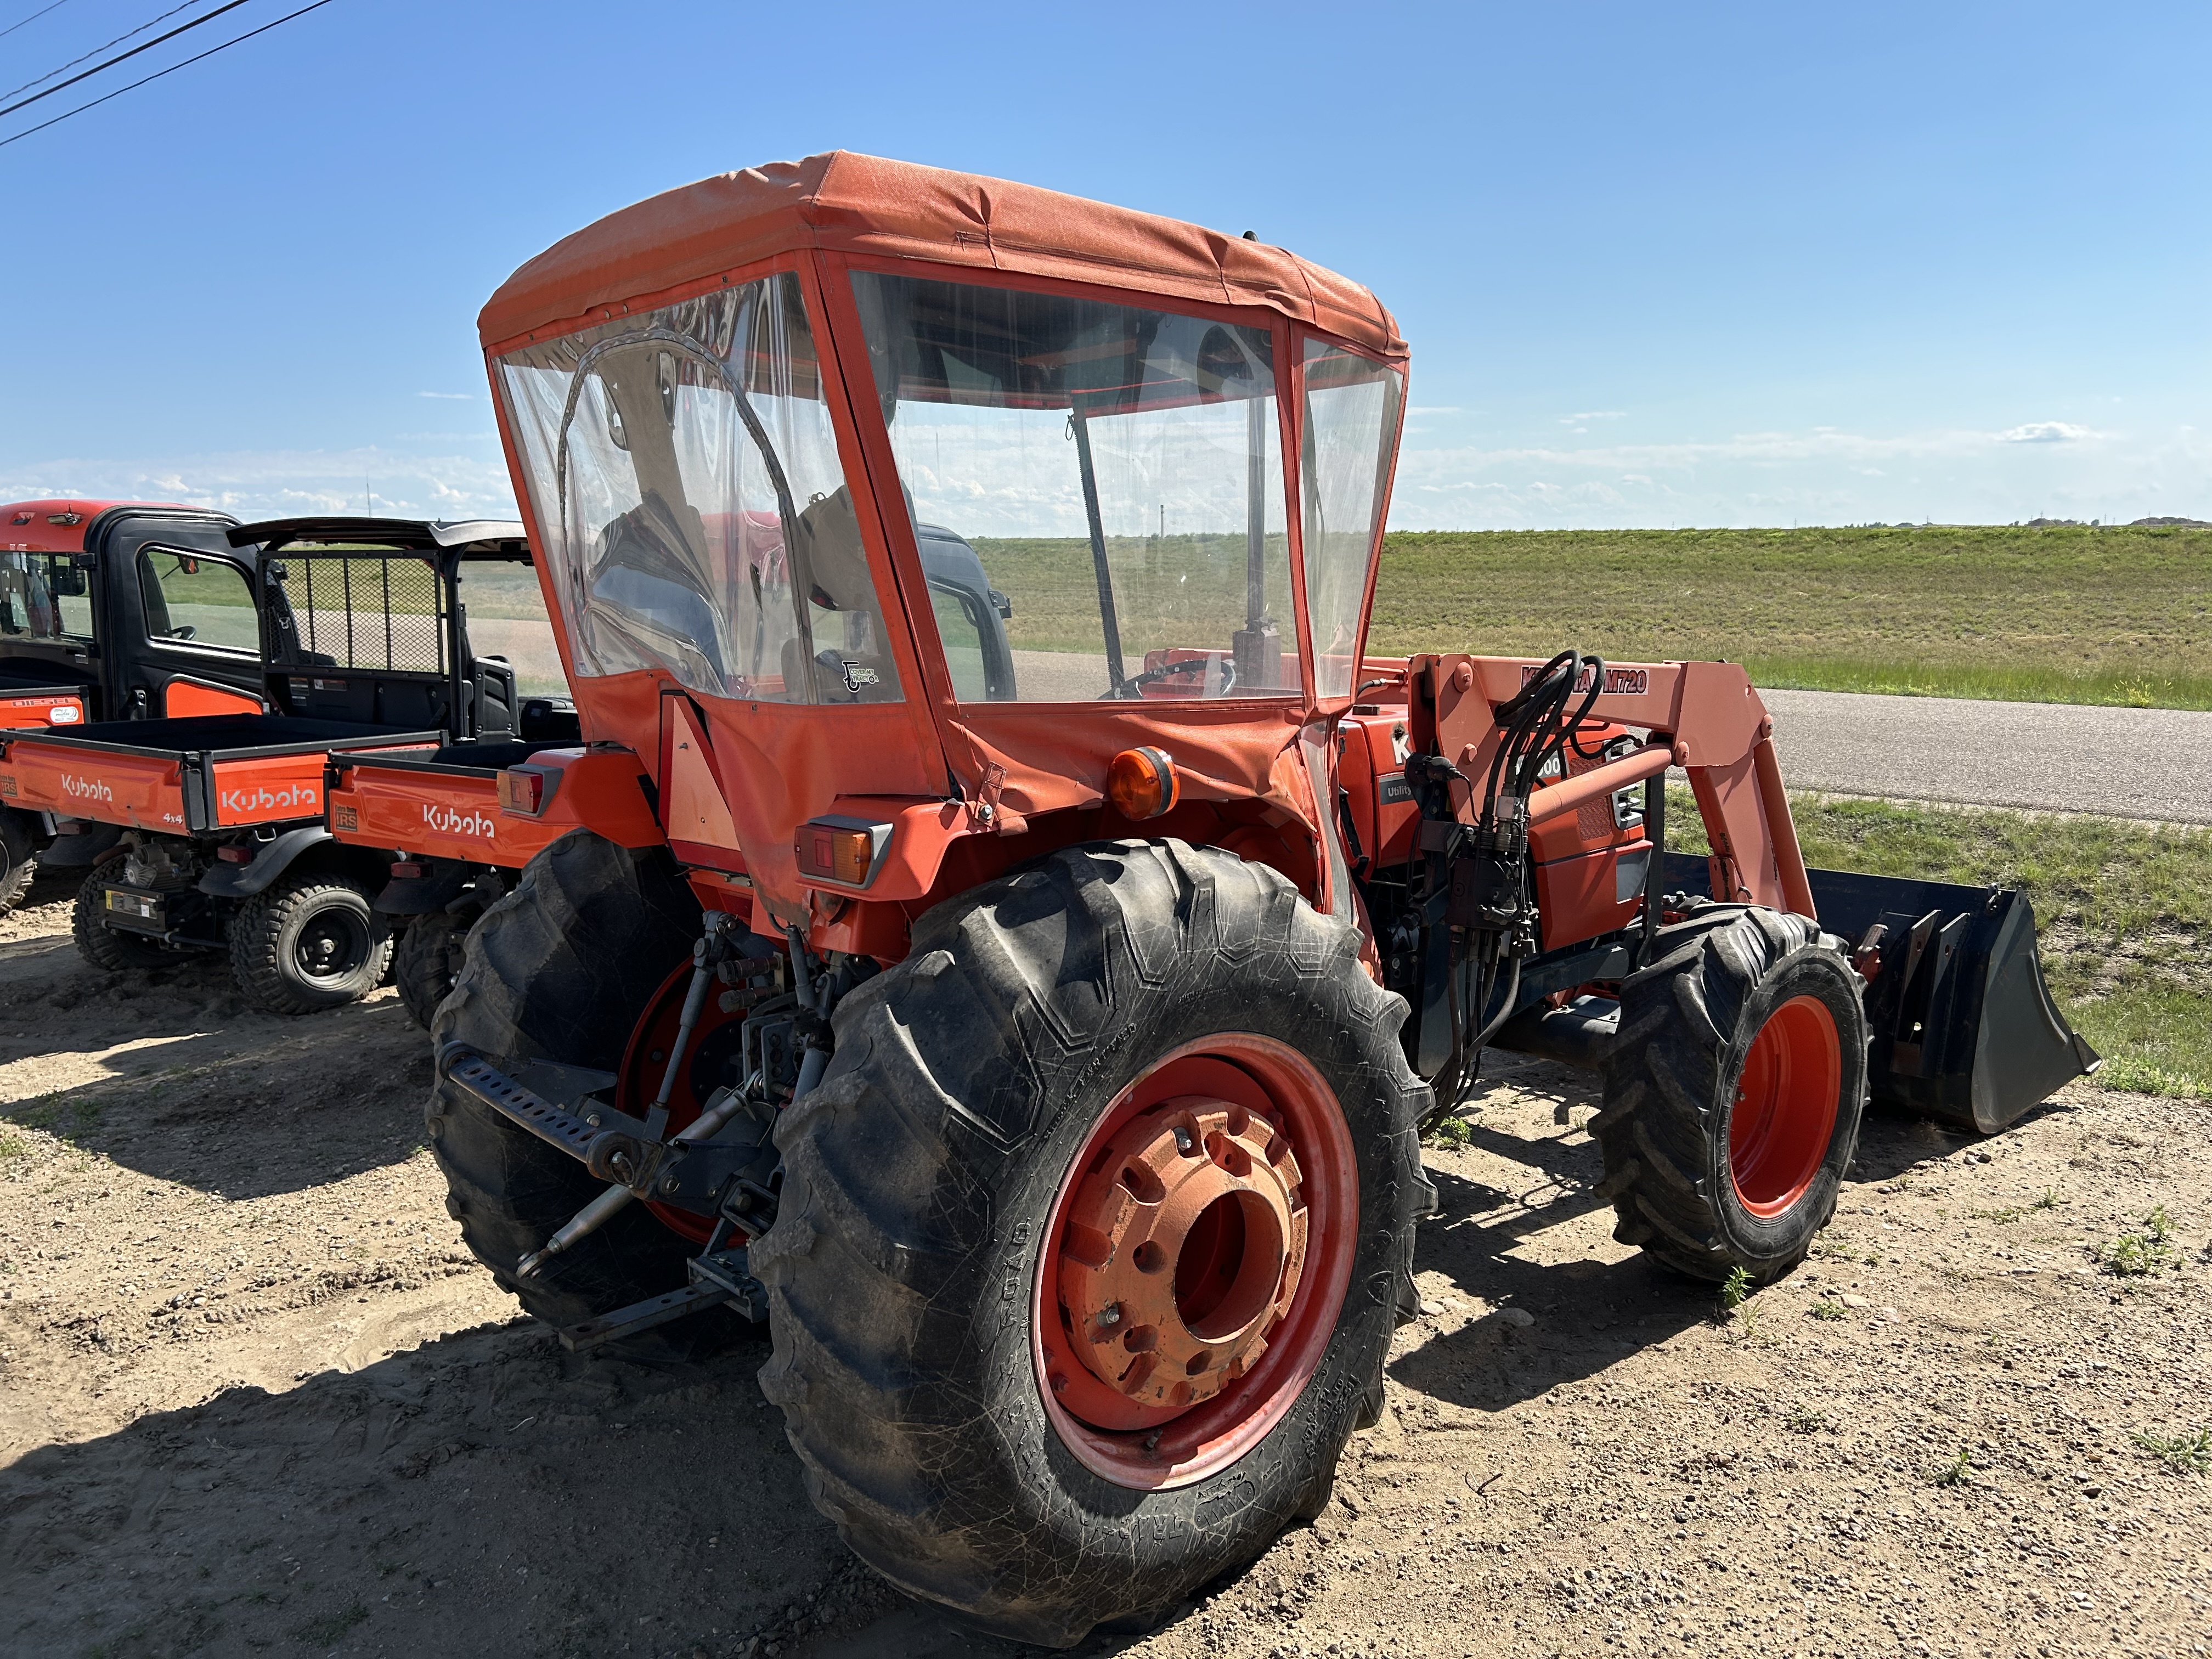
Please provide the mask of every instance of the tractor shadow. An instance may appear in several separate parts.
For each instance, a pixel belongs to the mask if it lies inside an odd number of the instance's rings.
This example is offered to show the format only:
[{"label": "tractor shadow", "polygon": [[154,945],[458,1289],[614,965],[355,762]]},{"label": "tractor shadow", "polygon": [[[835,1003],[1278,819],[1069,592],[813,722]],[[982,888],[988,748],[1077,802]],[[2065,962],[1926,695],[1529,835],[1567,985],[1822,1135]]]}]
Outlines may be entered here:
[{"label": "tractor shadow", "polygon": [[[1890,1181],[1992,1139],[1887,1107],[1870,1105],[1865,1115],[1847,1186]],[[2021,1117],[2004,1133],[2008,1133],[2050,1117],[2069,1115],[2081,1109],[2081,1103],[2061,1096],[2040,1103]]]},{"label": "tractor shadow", "polygon": [[148,1176],[177,1181],[229,1199],[252,1198],[293,1191],[405,1158],[422,1142],[422,1110],[432,1075],[427,1036],[410,1022],[394,994],[384,991],[361,1003],[300,1017],[273,1016],[247,1006],[232,985],[227,960],[211,954],[149,971],[106,974],[83,963],[68,938],[48,933],[0,943],[0,1135],[14,1126],[40,1131]]},{"label": "tractor shadow", "polygon": [[352,1372],[327,1371],[276,1389],[233,1385],[192,1408],[151,1413],[104,1437],[34,1449],[0,1473],[0,1648],[9,1652],[145,1654],[313,1648],[427,1653],[736,1653],[758,1632],[793,1653],[794,1639],[873,1621],[912,1605],[860,1567],[806,1498],[800,1468],[754,1380],[767,1340],[746,1334],[708,1362],[653,1367],[566,1355],[544,1328],[519,1322],[452,1334]]},{"label": "tractor shadow", "polygon": [[[1598,1145],[1578,1127],[1600,1105],[1595,1076],[1547,1062],[1507,1058],[1487,1074],[1491,1087],[1469,1121],[1464,1148],[1429,1151],[1428,1172],[1438,1188],[1440,1212],[1420,1226],[1415,1253],[1416,1273],[1440,1273],[1493,1310],[1399,1356],[1388,1369],[1394,1380],[1425,1395],[1474,1410],[1496,1411],[1604,1370],[1629,1356],[1670,1340],[1713,1316],[1717,1287],[1660,1267],[1639,1252],[1611,1261],[1612,1203],[1594,1190],[1603,1176]],[[1939,1162],[1983,1139],[1902,1112],[1870,1107],[1844,1189],[1847,1195]],[[2021,1120],[2076,1109],[2057,1098]]]},{"label": "tractor shadow", "polygon": [[1552,1063],[1492,1055],[1463,1147],[1430,1149],[1427,1169],[1438,1190],[1440,1212],[1422,1224],[1416,1241],[1415,1271],[1447,1276],[1461,1291],[1493,1310],[1454,1329],[1441,1330],[1389,1364],[1389,1376],[1411,1390],[1463,1407],[1493,1412],[1601,1371],[1711,1316],[1714,1291],[1655,1267],[1638,1253],[1614,1261],[1599,1258],[1612,1231],[1612,1203],[1594,1190],[1602,1177],[1599,1148],[1580,1127],[1598,1108],[1595,1077]]}]

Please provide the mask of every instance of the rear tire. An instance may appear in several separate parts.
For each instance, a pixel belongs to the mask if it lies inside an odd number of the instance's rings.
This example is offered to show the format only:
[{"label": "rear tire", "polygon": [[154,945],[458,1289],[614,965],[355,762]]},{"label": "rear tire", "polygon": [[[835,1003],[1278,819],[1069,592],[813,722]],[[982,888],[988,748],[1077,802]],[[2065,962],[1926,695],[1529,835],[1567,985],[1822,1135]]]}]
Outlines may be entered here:
[{"label": "rear tire", "polygon": [[441,912],[412,918],[400,934],[394,949],[392,978],[402,1002],[415,1022],[427,1031],[431,1027],[436,1008],[453,988],[464,963],[472,918],[459,918]]},{"label": "rear tire", "polygon": [[1775,1280],[1797,1265],[1831,1216],[1853,1152],[1867,1095],[1867,1030],[1860,982],[1836,942],[1805,918],[1759,907],[1706,902],[1662,934],[1655,960],[1622,983],[1620,1036],[1604,1066],[1604,1109],[1589,1126],[1603,1148],[1604,1185],[1619,1217],[1614,1237],[1694,1278],[1720,1281],[1739,1267],[1757,1284]]},{"label": "rear tire", "polygon": [[234,975],[241,990],[264,1009],[276,1013],[304,1014],[356,1001],[379,988],[390,964],[392,947],[388,927],[362,884],[343,878],[310,874],[281,878],[240,905],[228,931]]},{"label": "rear tire", "polygon": [[[639,863],[614,843],[578,829],[542,850],[524,869],[514,891],[482,916],[453,993],[434,1006],[433,1048],[458,1040],[507,1069],[534,1059],[617,1072],[633,1030],[671,970],[687,958],[700,927],[700,906],[664,854]],[[515,1265],[606,1188],[581,1163],[522,1129],[441,1078],[434,1086],[426,1120],[434,1153],[449,1184],[448,1208],[471,1252],[532,1316],[560,1328],[683,1287],[688,1260],[699,1251],[635,1203],[526,1280],[514,1278]],[[662,1358],[693,1351],[705,1337],[691,1319],[611,1346],[612,1352]]]},{"label": "rear tire", "polygon": [[98,866],[80,884],[73,907],[72,935],[80,954],[90,966],[105,972],[141,971],[177,962],[179,953],[108,927],[105,921],[106,908],[104,890],[110,879],[105,866]]},{"label": "rear tire", "polygon": [[[1170,840],[1077,847],[936,907],[915,924],[909,956],[843,1000],[834,1018],[839,1045],[822,1084],[785,1111],[775,1135],[786,1164],[778,1219],[749,1258],[769,1291],[775,1352],[760,1377],[805,1467],[811,1498],[861,1558],[907,1591],[948,1605],[999,1636],[1064,1647],[1103,1622],[1156,1619],[1206,1582],[1250,1562],[1287,1526],[1326,1505],[1341,1446],[1378,1395],[1390,1333],[1410,1295],[1413,1227],[1426,1191],[1414,1126],[1429,1103],[1395,1038],[1407,1007],[1361,970],[1357,931],[1311,908],[1275,870]],[[1301,1278],[1243,1272],[1248,1223],[1236,1222],[1232,1257],[1200,1225],[1170,1246],[1130,1244],[1129,1267],[1173,1283],[1176,1325],[1130,1326],[1116,1301],[1093,1320],[1073,1318],[1067,1262],[1108,1246],[1065,1218],[1113,1172],[1099,1136],[1154,1097],[1137,1091],[1156,1078],[1175,1114],[1191,1065],[1208,1066],[1201,1107],[1250,1086],[1291,1125],[1305,1195]],[[1128,1369],[1172,1397],[1117,1431],[1093,1426],[1135,1401],[1102,1397],[1103,1382],[1065,1362],[1078,1328],[1122,1323],[1136,1354],[1212,1318],[1229,1279],[1265,1286],[1254,1307],[1271,1350],[1223,1368]],[[1196,1255],[1222,1275],[1201,1311],[1184,1311],[1185,1267]],[[1209,1156],[1240,1178],[1256,1166],[1202,1128]],[[1310,1081],[1291,1107],[1268,1069]],[[1164,1384],[1186,1374],[1214,1390],[1197,1401]],[[1269,1289],[1288,1310],[1267,1325]]]}]

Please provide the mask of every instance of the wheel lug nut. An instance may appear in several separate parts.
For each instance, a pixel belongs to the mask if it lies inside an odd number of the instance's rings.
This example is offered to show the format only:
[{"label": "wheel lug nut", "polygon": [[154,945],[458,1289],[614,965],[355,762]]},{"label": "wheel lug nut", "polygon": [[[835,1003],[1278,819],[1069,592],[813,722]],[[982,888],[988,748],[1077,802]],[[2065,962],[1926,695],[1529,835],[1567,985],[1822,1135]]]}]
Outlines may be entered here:
[{"label": "wheel lug nut", "polygon": [[1121,1309],[1118,1303],[1106,1304],[1097,1315],[1097,1322],[1103,1328],[1118,1324],[1121,1317]]}]

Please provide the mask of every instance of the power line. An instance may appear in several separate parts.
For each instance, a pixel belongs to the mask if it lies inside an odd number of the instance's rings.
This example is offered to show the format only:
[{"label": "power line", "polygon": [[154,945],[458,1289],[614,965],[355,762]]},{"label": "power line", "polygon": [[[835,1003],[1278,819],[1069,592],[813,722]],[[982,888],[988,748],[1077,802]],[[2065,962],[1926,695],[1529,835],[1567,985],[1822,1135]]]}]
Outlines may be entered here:
[{"label": "power line", "polygon": [[1,149],[129,92],[235,46],[331,3],[331,0],[314,0],[310,3],[262,26],[64,112],[34,126],[0,140]]},{"label": "power line", "polygon": [[[97,55],[191,7],[196,0],[184,0],[182,3],[97,47],[43,75],[0,94],[0,98],[9,97],[38,85]],[[58,5],[65,0],[56,0]]]},{"label": "power line", "polygon": [[67,0],[52,0],[50,3],[4,29],[0,29],[0,37],[10,34],[63,4],[67,3]]},{"label": "power line", "polygon": [[81,82],[216,18],[246,3],[248,0],[228,0],[214,10],[53,86],[0,109],[0,117],[3,117]]}]

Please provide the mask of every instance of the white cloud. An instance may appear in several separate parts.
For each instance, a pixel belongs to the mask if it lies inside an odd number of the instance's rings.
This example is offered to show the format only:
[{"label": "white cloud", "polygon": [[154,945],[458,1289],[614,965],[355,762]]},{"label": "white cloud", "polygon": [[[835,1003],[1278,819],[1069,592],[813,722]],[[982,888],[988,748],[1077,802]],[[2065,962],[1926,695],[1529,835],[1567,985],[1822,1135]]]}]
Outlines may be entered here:
[{"label": "white cloud", "polygon": [[317,513],[360,512],[372,492],[379,514],[405,517],[514,516],[514,494],[503,461],[473,456],[419,456],[371,447],[343,451],[259,451],[155,459],[66,458],[26,465],[0,465],[0,501],[66,495],[93,499],[168,501],[212,507],[246,520]]},{"label": "white cloud", "polygon": [[1561,425],[1597,420],[1613,420],[1625,418],[1626,412],[1619,410],[1599,410],[1571,414],[1559,418]]},{"label": "white cloud", "polygon": [[2046,422],[2027,424],[2011,428],[1999,434],[2001,441],[2010,443],[2051,443],[2075,441],[2096,435],[2087,427],[2064,422]]},{"label": "white cloud", "polygon": [[457,393],[422,391],[416,394],[418,398],[443,400],[465,401],[481,401],[477,393]]},{"label": "white cloud", "polygon": [[1461,406],[1408,406],[1407,412],[1412,415],[1421,416],[1457,414],[1462,412]]}]

